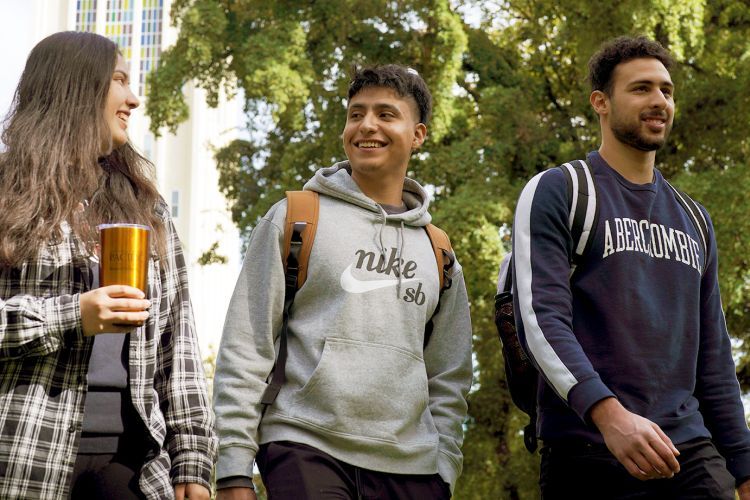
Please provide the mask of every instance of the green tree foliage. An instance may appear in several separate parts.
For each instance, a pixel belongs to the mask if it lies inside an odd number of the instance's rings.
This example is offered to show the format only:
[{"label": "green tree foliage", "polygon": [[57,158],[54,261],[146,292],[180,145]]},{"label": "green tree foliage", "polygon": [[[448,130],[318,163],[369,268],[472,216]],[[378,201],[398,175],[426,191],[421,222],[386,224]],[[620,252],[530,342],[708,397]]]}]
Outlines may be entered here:
[{"label": "green tree foliage", "polygon": [[225,264],[228,262],[228,258],[218,252],[219,243],[220,242],[216,241],[204,252],[198,257],[197,262],[200,266],[205,266],[213,264]]},{"label": "green tree foliage", "polygon": [[[149,80],[151,92],[147,110],[155,133],[165,126],[173,130],[188,114],[181,90],[188,82],[207,90],[209,104],[216,104],[221,91],[244,93],[248,135],[217,151],[221,188],[230,201],[233,218],[245,235],[286,189],[297,189],[318,168],[345,158],[339,136],[343,128],[349,70],[354,64],[403,63],[420,71],[435,96],[435,109],[425,149],[413,158],[409,175],[435,187],[434,220],[448,231],[464,268],[471,301],[477,367],[466,437],[464,473],[456,489],[456,499],[537,499],[538,458],[525,452],[519,432],[527,419],[514,408],[508,396],[499,346],[492,322],[492,307],[497,267],[509,244],[508,232],[517,195],[526,178],[547,167],[582,156],[598,146],[598,122],[588,103],[587,59],[604,40],[623,34],[643,34],[657,39],[674,52],[679,64],[671,72],[676,85],[677,114],[671,141],[657,156],[658,168],[709,208],[717,229],[721,282],[730,330],[740,342],[749,338],[750,228],[746,205],[750,127],[750,32],[750,10],[743,0],[628,0],[620,2],[591,2],[583,0],[528,0],[451,2],[447,0],[351,1],[174,0],[172,14],[181,32],[175,45],[163,55],[160,67]],[[750,384],[750,359],[744,358],[738,373],[746,389]]]}]

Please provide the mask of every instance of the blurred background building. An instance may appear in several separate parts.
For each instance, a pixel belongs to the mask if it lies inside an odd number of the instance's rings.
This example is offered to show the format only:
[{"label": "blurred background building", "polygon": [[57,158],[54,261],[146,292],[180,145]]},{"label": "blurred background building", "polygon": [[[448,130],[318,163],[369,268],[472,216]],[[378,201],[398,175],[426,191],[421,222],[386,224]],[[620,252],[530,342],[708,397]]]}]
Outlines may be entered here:
[{"label": "blurred background building", "polygon": [[[130,68],[131,88],[141,101],[141,107],[131,117],[128,131],[131,141],[156,167],[156,175],[160,192],[171,208],[172,216],[183,244],[188,265],[192,301],[203,354],[209,354],[209,345],[218,346],[225,313],[240,266],[240,234],[232,222],[224,198],[218,190],[218,177],[212,151],[237,137],[244,121],[241,98],[223,99],[215,110],[206,106],[205,93],[189,84],[183,90],[190,109],[190,118],[172,135],[165,129],[158,139],[149,130],[149,121],[144,112],[148,96],[145,76],[158,65],[161,52],[177,39],[177,29],[170,25],[169,13],[172,0],[0,0],[0,41],[4,50],[0,60],[3,75],[0,87],[0,115],[5,116],[12,101],[13,93],[29,52],[39,40],[57,31],[74,30],[98,33],[117,43]],[[197,260],[213,247],[214,261],[225,261],[202,265]]]}]

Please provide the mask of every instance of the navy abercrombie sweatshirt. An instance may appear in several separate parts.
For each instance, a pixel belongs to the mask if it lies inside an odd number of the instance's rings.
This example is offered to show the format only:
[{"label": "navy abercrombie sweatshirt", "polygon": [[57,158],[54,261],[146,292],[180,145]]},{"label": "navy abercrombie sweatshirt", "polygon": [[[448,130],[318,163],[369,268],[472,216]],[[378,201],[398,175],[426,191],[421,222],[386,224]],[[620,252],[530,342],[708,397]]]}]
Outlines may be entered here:
[{"label": "navy abercrombie sweatshirt", "polygon": [[588,155],[596,185],[600,211],[590,250],[569,280],[573,242],[568,227],[569,210],[565,176],[556,168],[536,175],[522,191],[516,211],[513,240],[517,324],[519,335],[547,382],[540,387],[538,433],[544,441],[574,440],[603,443],[603,438],[587,414],[596,401],[615,395],[625,408],[658,424],[676,445],[698,437],[712,437],[736,479],[750,477],[750,433],[746,423],[728,335],[721,306],[717,273],[717,249],[709,215],[702,210],[710,231],[705,253],[700,234],[657,169],[652,184],[634,185],[611,168],[596,151]]}]

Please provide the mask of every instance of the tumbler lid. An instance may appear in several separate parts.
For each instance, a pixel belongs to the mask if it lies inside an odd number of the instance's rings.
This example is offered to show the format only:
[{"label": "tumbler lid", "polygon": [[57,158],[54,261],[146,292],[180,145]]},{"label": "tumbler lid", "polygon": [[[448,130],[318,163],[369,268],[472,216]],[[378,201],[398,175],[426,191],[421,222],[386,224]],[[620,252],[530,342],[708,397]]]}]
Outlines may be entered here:
[{"label": "tumbler lid", "polygon": [[105,229],[114,228],[137,228],[149,231],[151,230],[151,227],[149,226],[139,224],[127,223],[109,223],[107,224],[101,224],[97,226],[97,230],[101,231],[101,230]]}]

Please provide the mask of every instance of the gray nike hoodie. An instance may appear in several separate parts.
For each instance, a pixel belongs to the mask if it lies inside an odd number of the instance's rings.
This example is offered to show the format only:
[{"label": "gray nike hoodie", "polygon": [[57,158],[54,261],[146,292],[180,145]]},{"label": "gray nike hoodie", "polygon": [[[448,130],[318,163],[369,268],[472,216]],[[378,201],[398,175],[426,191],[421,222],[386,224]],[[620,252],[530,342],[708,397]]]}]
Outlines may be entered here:
[{"label": "gray nike hoodie", "polygon": [[[350,175],[348,161],[318,171],[303,189],[320,192],[320,211],[317,231],[308,266],[307,280],[299,290],[290,313],[286,380],[275,402],[262,414],[261,398],[277,355],[284,297],[283,236],[286,200],[276,203],[252,231],[246,256],[227,314],[215,374],[214,401],[220,445],[216,479],[252,475],[252,465],[260,443],[283,440],[307,444],[349,464],[371,470],[404,474],[438,474],[453,488],[462,467],[463,422],[467,411],[465,398],[471,383],[471,328],[467,295],[460,264],[453,267],[452,286],[440,296],[437,263],[424,226],[430,222],[428,195],[416,181],[406,178],[402,197],[407,209],[404,213],[388,215],[381,206],[363,194]],[[423,348],[425,324],[433,317],[434,329],[427,346]]]}]

